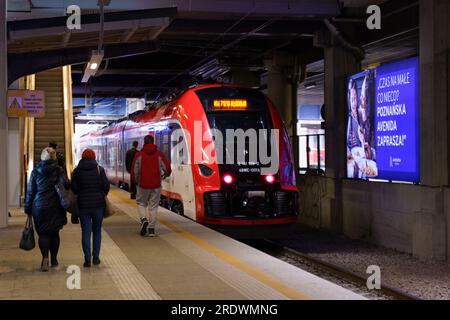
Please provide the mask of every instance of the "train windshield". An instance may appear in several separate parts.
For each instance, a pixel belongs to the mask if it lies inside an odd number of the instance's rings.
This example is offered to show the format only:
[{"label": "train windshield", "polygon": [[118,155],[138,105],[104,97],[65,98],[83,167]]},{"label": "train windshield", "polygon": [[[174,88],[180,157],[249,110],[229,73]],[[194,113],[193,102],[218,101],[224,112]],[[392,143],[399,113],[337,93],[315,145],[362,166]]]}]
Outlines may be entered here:
[{"label": "train windshield", "polygon": [[[210,128],[218,130],[222,135],[222,139],[215,138],[215,144],[218,151],[222,151],[223,163],[256,166],[260,166],[260,148],[264,146],[264,155],[270,156],[270,137],[272,124],[267,103],[263,94],[258,91],[251,89],[231,87],[215,87],[196,91],[197,94],[206,112]],[[233,145],[227,144],[227,135],[231,138],[230,133],[235,135],[234,141]],[[241,144],[238,137],[240,134],[246,137]]]}]

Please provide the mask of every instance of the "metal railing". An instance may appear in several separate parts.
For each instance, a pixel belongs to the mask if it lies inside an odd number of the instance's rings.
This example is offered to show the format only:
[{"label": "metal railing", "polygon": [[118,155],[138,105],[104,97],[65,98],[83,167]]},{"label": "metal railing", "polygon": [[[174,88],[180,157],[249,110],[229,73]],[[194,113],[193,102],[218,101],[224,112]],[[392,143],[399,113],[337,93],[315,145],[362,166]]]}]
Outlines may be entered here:
[{"label": "metal railing", "polygon": [[299,134],[299,167],[300,173],[304,173],[312,171],[321,172],[325,172],[325,134],[321,133],[322,134]]}]

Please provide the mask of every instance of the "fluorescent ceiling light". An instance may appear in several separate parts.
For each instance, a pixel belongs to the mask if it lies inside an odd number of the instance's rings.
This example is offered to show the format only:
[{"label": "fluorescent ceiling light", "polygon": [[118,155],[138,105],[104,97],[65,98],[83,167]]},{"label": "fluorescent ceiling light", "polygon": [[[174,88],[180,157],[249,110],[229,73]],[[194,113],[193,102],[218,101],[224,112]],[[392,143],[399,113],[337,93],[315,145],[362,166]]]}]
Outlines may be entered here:
[{"label": "fluorescent ceiling light", "polygon": [[316,87],[316,83],[314,82],[310,83],[306,83],[305,86],[306,89],[311,89]]},{"label": "fluorescent ceiling light", "polygon": [[93,50],[91,54],[91,56],[90,60],[85,69],[83,77],[81,81],[82,83],[86,83],[89,79],[90,77],[95,75],[102,61],[104,55],[104,51],[102,49],[101,51]]},{"label": "fluorescent ceiling light", "polygon": [[93,70],[97,69],[98,65],[98,64],[94,62],[95,63],[89,64],[89,68],[92,70]]}]

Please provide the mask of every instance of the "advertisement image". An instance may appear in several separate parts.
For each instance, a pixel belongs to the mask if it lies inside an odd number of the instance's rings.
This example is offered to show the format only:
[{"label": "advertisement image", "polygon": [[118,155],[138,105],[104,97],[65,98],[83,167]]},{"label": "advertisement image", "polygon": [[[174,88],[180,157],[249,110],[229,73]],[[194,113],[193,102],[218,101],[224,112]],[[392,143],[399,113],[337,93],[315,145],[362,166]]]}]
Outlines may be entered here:
[{"label": "advertisement image", "polygon": [[417,57],[381,66],[377,68],[367,70],[350,77],[348,84],[348,119],[346,140],[347,150],[347,177],[354,179],[373,179],[393,181],[401,181],[417,183],[420,179],[419,172],[419,111],[418,61]]},{"label": "advertisement image", "polygon": [[352,77],[349,82],[347,97],[348,96],[349,113],[347,129],[347,176],[350,178],[357,178],[361,179],[372,178],[376,178],[378,175],[377,158],[375,142],[375,136],[373,116],[374,112],[374,70],[367,70]]}]

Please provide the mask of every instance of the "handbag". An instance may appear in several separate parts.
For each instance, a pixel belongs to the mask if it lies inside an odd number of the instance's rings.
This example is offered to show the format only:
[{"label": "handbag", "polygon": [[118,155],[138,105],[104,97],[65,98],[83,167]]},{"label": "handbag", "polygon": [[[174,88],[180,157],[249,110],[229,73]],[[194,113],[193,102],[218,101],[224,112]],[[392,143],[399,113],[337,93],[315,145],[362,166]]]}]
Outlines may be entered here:
[{"label": "handbag", "polygon": [[[106,194],[105,196],[105,203],[104,218],[107,218],[112,216],[116,213],[112,204],[109,200]],[[99,166],[97,166],[97,169],[99,178],[99,182],[101,190],[103,190],[102,183],[102,179]]]},{"label": "handbag", "polygon": [[111,203],[107,197],[106,195],[105,198],[105,205],[104,218],[107,218],[115,214],[116,213]]},{"label": "handbag", "polygon": [[26,251],[28,251],[32,250],[35,246],[35,241],[33,223],[31,215],[28,215],[24,230],[23,230],[19,245],[20,249],[22,249]]},{"label": "handbag", "polygon": [[67,211],[78,216],[77,197],[72,191],[70,188],[66,188],[66,184],[64,180],[62,175],[60,175],[57,184],[54,186],[60,203],[63,208]]}]

